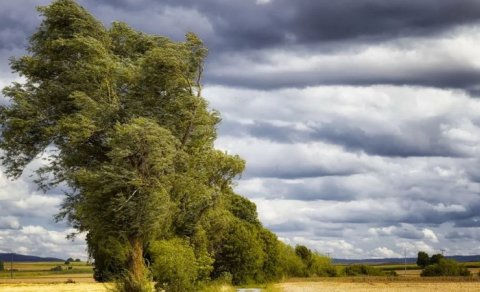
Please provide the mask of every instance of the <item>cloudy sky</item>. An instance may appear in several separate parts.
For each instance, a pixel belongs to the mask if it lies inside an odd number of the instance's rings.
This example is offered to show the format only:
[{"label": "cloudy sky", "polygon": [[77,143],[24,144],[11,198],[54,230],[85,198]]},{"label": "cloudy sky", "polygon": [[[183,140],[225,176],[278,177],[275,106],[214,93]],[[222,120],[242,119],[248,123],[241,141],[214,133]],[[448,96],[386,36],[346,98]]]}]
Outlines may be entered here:
[{"label": "cloudy sky", "polygon": [[[480,254],[480,55],[480,0],[335,0],[202,0],[101,0],[78,0],[107,26],[114,20],[121,20],[140,30],[181,40],[186,31],[196,32],[206,43],[210,51],[206,69],[204,95],[223,116],[217,147],[242,156],[247,162],[247,169],[235,190],[256,202],[261,221],[287,243],[300,243],[338,258],[401,257],[405,248],[409,256],[415,256],[418,251],[439,252],[443,248],[447,254]],[[81,238],[72,243],[63,238],[71,231],[65,224],[54,224],[52,218],[62,198],[61,194],[38,192],[27,172],[20,180],[11,182],[0,173],[0,250],[48,256],[85,257],[85,245]],[[41,22],[33,7],[51,2],[23,0],[3,2],[0,14],[0,88],[19,78],[8,68],[8,57],[25,54],[26,39]],[[7,102],[0,95],[0,103]]]}]

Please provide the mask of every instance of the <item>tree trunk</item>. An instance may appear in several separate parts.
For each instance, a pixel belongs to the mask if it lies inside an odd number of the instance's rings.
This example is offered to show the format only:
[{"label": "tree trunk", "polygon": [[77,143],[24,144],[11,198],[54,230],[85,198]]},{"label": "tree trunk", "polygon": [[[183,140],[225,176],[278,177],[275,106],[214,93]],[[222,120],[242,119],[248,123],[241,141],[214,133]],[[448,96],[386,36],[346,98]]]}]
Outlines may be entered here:
[{"label": "tree trunk", "polygon": [[145,283],[146,279],[146,271],[144,263],[143,254],[143,241],[139,238],[134,237],[134,238],[129,239],[130,247],[130,253],[128,267],[129,274],[129,278],[125,284],[126,291],[136,292],[139,291],[143,291],[142,287]]}]

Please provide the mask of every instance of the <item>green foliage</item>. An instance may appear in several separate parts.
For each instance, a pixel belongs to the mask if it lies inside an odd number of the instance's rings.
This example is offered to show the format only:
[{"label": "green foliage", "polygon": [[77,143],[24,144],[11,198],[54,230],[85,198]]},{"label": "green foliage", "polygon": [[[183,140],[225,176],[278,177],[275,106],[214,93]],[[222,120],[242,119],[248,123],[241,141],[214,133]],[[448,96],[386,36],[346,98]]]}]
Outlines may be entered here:
[{"label": "green foliage", "polygon": [[429,261],[429,264],[436,264],[440,263],[440,260],[445,258],[444,257],[442,254],[435,254],[433,255],[432,255]]},{"label": "green foliage", "polygon": [[113,287],[115,292],[154,292],[155,289],[151,280],[147,277],[139,278],[134,275],[130,272],[126,271],[121,277],[116,279],[113,283]]},{"label": "green foliage", "polygon": [[154,279],[157,283],[156,286],[158,291],[162,289],[169,292],[195,291],[195,286],[198,273],[198,267],[193,249],[187,241],[181,239],[175,238],[176,239],[157,241],[153,242],[150,250],[152,254],[152,258],[153,262],[151,268]]},{"label": "green foliage", "polygon": [[451,259],[440,258],[437,263],[432,264],[425,267],[420,276],[428,277],[437,276],[470,276],[471,272],[463,265],[458,263]]},{"label": "green foliage", "polygon": [[4,269],[4,262],[0,260],[0,271],[3,271]]},{"label": "green foliage", "polygon": [[119,239],[115,237],[110,237],[101,235],[99,236],[92,232],[90,232],[86,237],[89,254],[95,259],[93,273],[94,279],[99,282],[106,282],[111,281],[119,277],[124,271],[127,260],[128,254],[126,246],[126,243],[119,241]]},{"label": "green foliage", "polygon": [[255,204],[247,199],[234,193],[230,193],[227,197],[227,207],[230,212],[236,217],[244,221],[254,224],[259,225],[260,223],[258,219],[258,216]]},{"label": "green foliage", "polygon": [[345,268],[345,274],[348,276],[382,276],[385,274],[384,273],[381,269],[371,266],[361,264],[358,264],[354,265],[350,265],[346,267]]},{"label": "green foliage", "polygon": [[288,277],[302,277],[306,276],[306,268],[304,263],[300,257],[296,253],[294,248],[289,245],[280,242],[279,245],[280,254],[279,258],[280,264],[279,266],[281,267],[283,276]]},{"label": "green foliage", "polygon": [[430,264],[430,260],[429,256],[426,252],[420,251],[418,253],[416,264],[422,268],[424,268]]},{"label": "green foliage", "polygon": [[303,264],[300,270],[300,276],[306,277],[315,276],[336,276],[337,274],[336,269],[331,265],[331,261],[328,257],[322,256],[312,251],[305,246],[301,245],[297,245],[295,248],[295,253],[301,260]]},{"label": "green foliage", "polygon": [[262,249],[262,244],[255,226],[248,223],[235,220],[234,224],[230,226],[222,241],[222,245],[215,256],[214,269],[213,273],[215,278],[226,272],[232,274],[232,280],[235,285],[247,283],[256,281],[257,272],[261,269],[265,255]]}]

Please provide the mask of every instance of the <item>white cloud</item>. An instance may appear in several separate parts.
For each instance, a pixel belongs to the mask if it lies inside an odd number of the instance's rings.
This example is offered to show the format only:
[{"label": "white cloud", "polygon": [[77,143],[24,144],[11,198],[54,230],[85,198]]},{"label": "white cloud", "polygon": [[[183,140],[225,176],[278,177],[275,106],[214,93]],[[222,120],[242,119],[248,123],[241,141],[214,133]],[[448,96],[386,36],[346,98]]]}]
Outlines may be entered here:
[{"label": "white cloud", "polygon": [[425,228],[424,230],[423,228],[423,232],[425,239],[432,241],[430,242],[438,243],[439,241],[435,233],[430,229]]},{"label": "white cloud", "polygon": [[402,257],[402,255],[386,247],[376,247],[371,253],[371,257],[374,258],[397,258]]}]

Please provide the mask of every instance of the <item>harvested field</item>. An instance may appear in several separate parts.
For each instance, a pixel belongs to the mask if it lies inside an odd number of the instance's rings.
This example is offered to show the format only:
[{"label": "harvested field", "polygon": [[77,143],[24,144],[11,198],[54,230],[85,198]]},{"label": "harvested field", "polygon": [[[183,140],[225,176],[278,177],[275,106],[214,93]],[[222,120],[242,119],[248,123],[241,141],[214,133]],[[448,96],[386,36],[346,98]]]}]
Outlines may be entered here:
[{"label": "harvested field", "polygon": [[341,292],[347,292],[351,291],[360,292],[380,291],[403,292],[413,292],[417,291],[422,292],[438,291],[447,292],[458,292],[456,291],[469,292],[480,291],[480,283],[476,282],[427,282],[423,283],[417,282],[366,282],[362,283],[332,282],[323,281],[325,282],[289,282],[276,285],[281,291],[290,292],[311,292],[318,291]]},{"label": "harvested field", "polygon": [[40,292],[86,292],[84,291],[93,292],[108,292],[108,286],[104,284],[96,283],[75,283],[73,284],[0,284],[0,292],[33,292],[31,291]]}]

